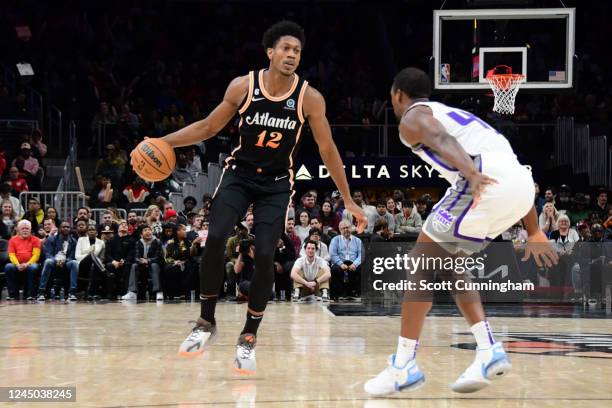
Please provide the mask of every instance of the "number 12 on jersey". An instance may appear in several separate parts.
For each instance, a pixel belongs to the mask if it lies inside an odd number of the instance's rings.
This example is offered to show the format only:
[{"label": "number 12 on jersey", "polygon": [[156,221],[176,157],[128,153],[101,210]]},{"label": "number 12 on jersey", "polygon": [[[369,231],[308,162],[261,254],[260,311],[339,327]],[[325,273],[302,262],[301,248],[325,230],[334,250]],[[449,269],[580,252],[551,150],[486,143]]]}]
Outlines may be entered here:
[{"label": "number 12 on jersey", "polygon": [[282,139],[283,135],[279,132],[270,132],[269,136],[272,138],[265,142],[267,134],[267,130],[263,130],[258,136],[258,142],[254,145],[257,147],[268,147],[274,149],[278,148],[280,145],[279,141]]}]

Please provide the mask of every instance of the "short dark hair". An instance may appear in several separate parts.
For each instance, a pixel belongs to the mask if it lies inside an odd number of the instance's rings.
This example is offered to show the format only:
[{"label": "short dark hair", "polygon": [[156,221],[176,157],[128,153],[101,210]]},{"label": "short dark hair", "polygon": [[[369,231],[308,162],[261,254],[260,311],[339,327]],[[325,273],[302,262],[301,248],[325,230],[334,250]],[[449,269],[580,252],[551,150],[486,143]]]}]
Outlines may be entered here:
[{"label": "short dark hair", "polygon": [[411,207],[415,206],[414,205],[413,201],[407,199],[403,199],[401,203],[402,204],[402,208]]},{"label": "short dark hair", "polygon": [[311,228],[309,231],[308,237],[313,236],[311,235],[316,234],[320,236],[322,233],[320,229],[318,228]]},{"label": "short dark hair", "polygon": [[403,68],[395,77],[392,86],[394,90],[400,90],[413,99],[418,98],[428,98],[431,94],[431,81],[428,75],[423,71],[414,67]]},{"label": "short dark hair", "polygon": [[308,244],[313,244],[315,246],[315,250],[318,250],[318,243],[316,241],[309,239],[307,239],[304,244],[304,250]]},{"label": "short dark hair", "polygon": [[383,198],[377,200],[377,207],[380,206],[386,207],[386,204],[387,200]]},{"label": "short dark hair", "polygon": [[269,27],[263,34],[262,43],[264,49],[273,48],[275,47],[279,39],[284,36],[291,36],[296,38],[300,41],[302,49],[305,47],[305,36],[303,28],[295,22],[288,20],[282,20]]},{"label": "short dark hair", "polygon": [[383,230],[388,227],[388,224],[386,220],[382,220],[382,219],[376,222],[373,228],[373,233],[375,233]]},{"label": "short dark hair", "polygon": [[183,201],[184,205],[185,204],[189,201],[192,201],[194,204],[195,206],[197,203],[197,201],[195,197],[191,196],[187,196]]}]

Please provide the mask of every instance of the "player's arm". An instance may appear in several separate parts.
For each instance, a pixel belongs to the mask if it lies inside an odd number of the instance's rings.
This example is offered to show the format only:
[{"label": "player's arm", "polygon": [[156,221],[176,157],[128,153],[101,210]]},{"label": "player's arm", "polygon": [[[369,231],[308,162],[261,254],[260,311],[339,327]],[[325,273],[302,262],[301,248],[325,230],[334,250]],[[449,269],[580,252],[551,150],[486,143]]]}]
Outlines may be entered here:
[{"label": "player's arm", "polygon": [[199,121],[193,123],[177,131],[163,137],[162,139],[174,147],[190,146],[213,137],[226,126],[229,121],[234,117],[248,92],[249,82],[249,75],[235,78],[229,85],[227,89],[222,102],[205,118]]},{"label": "player's arm", "polygon": [[473,200],[473,207],[477,206],[481,195],[487,185],[497,183],[494,179],[482,174],[475,166],[472,159],[456,140],[448,134],[443,126],[438,120],[434,118],[430,110],[426,108],[417,107],[408,112],[401,120],[399,129],[400,137],[409,144],[413,146],[421,144],[425,145],[439,154],[444,161],[457,169],[469,182],[472,190]]},{"label": "player's arm", "polygon": [[308,87],[305,93],[303,103],[305,116],[307,119],[318,147],[321,158],[343,198],[345,203],[345,208],[357,218],[358,222],[358,232],[361,233],[367,224],[367,219],[363,210],[352,200],[342,160],[332,137],[330,126],[325,114],[326,110],[325,100],[321,94],[314,88]]}]

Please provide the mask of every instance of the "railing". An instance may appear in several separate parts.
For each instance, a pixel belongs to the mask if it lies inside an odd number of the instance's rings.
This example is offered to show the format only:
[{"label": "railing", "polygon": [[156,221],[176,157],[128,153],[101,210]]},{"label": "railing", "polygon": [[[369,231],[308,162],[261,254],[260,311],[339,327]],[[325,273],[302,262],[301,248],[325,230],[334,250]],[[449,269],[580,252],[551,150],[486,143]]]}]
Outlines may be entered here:
[{"label": "railing", "polygon": [[76,134],[76,125],[74,121],[71,121],[69,125],[69,143],[70,149],[63,168],[63,175],[57,187],[57,192],[69,191],[73,191],[78,189],[76,178],[75,169],[77,163],[77,150],[78,148]]},{"label": "railing", "polygon": [[42,208],[53,207],[57,210],[59,218],[63,220],[70,220],[76,214],[78,207],[83,207],[87,205],[87,201],[86,197],[83,193],[74,191],[55,191],[25,192],[26,191],[20,193],[19,198],[21,205],[27,210],[27,203],[30,198],[36,198],[40,203]]},{"label": "railing", "polygon": [[[5,143],[14,143],[18,148],[18,144],[22,141],[22,137],[24,133],[30,134],[35,129],[39,128],[40,123],[36,120],[5,119],[0,119],[0,136]],[[2,146],[5,149],[10,146]]]},{"label": "railing", "polygon": [[56,106],[52,105],[48,107],[47,115],[46,130],[46,136],[48,141],[48,145],[58,149],[57,152],[63,152],[63,141],[62,112]]}]

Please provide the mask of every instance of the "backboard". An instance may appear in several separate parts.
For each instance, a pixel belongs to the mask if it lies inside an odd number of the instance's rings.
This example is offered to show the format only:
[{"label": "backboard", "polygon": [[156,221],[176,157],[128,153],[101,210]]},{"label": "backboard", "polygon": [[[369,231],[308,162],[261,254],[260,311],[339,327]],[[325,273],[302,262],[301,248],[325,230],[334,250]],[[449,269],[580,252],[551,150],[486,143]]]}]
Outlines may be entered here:
[{"label": "backboard", "polygon": [[434,90],[469,90],[490,89],[485,77],[488,70],[498,65],[507,65],[512,67],[512,72],[525,75],[526,79],[520,89],[571,89],[574,81],[575,8],[548,8],[544,9],[476,9],[454,10],[434,10],[433,54]]}]

